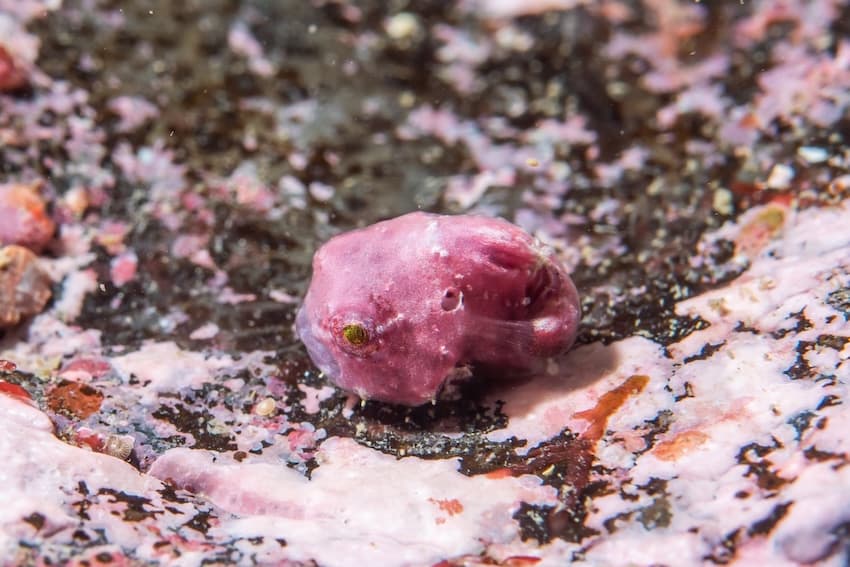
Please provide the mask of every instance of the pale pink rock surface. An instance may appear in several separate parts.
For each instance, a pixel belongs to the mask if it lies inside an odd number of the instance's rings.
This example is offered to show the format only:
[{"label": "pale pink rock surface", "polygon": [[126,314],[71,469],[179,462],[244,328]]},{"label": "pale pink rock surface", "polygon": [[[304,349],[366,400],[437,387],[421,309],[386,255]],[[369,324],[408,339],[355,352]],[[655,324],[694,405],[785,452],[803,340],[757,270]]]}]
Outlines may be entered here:
[{"label": "pale pink rock surface", "polygon": [[315,364],[338,385],[365,398],[415,406],[434,399],[456,367],[469,364],[519,371],[537,370],[546,358],[560,354],[572,345],[581,316],[577,291],[565,269],[547,248],[516,226],[504,220],[475,216],[442,216],[416,212],[339,236],[326,243],[314,256],[313,279],[297,318],[297,329]]}]

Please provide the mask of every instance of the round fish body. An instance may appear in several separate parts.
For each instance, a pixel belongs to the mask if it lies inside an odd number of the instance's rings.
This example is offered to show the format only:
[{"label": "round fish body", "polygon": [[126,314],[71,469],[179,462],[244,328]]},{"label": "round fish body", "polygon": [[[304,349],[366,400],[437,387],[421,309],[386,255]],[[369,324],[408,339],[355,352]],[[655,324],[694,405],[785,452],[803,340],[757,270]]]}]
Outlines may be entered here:
[{"label": "round fish body", "polygon": [[312,281],[296,319],[296,329],[314,363],[339,386],[364,398],[412,406],[434,400],[448,378],[460,367],[469,365],[524,372],[538,370],[546,359],[563,352],[572,345],[581,316],[577,291],[565,268],[548,249],[518,227],[502,219],[466,215],[448,216],[416,212],[337,236],[320,248],[314,256]]}]

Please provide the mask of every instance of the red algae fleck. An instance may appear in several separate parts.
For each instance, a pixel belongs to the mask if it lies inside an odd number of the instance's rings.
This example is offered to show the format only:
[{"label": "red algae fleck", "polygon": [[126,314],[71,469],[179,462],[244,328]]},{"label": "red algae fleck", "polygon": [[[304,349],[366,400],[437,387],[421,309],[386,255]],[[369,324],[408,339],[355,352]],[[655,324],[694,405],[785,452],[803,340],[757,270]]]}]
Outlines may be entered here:
[{"label": "red algae fleck", "polygon": [[514,475],[511,469],[506,467],[502,468],[499,468],[492,471],[486,473],[485,476],[490,479],[496,480],[510,477]]},{"label": "red algae fleck", "polygon": [[462,513],[464,508],[461,502],[456,499],[439,499],[429,498],[429,502],[437,505],[440,510],[446,513],[450,516],[452,516]]},{"label": "red algae fleck", "polygon": [[104,440],[101,435],[87,428],[80,428],[74,433],[73,440],[74,444],[80,447],[87,447],[96,452],[103,452],[104,446]]},{"label": "red algae fleck", "polygon": [[710,438],[707,434],[694,430],[683,432],[672,439],[659,443],[652,452],[658,459],[665,461],[673,461],[703,445]]},{"label": "red algae fleck", "polygon": [[24,388],[19,385],[4,381],[0,381],[0,393],[19,400],[27,402],[31,402],[32,400],[30,395]]},{"label": "red algae fleck", "polygon": [[650,377],[644,375],[633,375],[622,384],[602,396],[594,407],[574,414],[575,418],[587,421],[590,425],[581,437],[589,441],[594,442],[602,438],[609,418],[625,403],[628,398],[641,392],[648,382]]},{"label": "red algae fleck", "polygon": [[497,567],[530,567],[539,563],[542,558],[531,556],[522,556],[518,555],[508,557],[501,561],[488,557],[477,556],[468,556],[458,557],[441,561],[431,567],[464,567],[472,565],[491,565]]},{"label": "red algae fleck", "polygon": [[83,419],[88,418],[99,410],[104,398],[102,393],[90,385],[67,381],[63,381],[48,394],[47,400],[48,406],[52,411]]}]

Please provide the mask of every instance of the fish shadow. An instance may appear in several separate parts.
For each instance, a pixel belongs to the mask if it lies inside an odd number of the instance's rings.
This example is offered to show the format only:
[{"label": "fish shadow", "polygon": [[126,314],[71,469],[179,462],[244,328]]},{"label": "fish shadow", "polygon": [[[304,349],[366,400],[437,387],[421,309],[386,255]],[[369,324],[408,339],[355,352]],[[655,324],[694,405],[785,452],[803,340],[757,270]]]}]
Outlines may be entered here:
[{"label": "fish shadow", "polygon": [[542,403],[557,397],[562,397],[572,392],[582,390],[615,372],[620,365],[621,357],[615,345],[604,345],[600,342],[586,345],[582,345],[554,359],[558,369],[554,372],[546,371],[528,375],[517,375],[506,372],[501,376],[492,376],[487,380],[485,389],[481,392],[490,403],[509,402],[511,416],[517,417],[529,414]]},{"label": "fish shadow", "polygon": [[[444,389],[435,402],[416,407],[408,407],[376,401],[368,401],[357,405],[351,417],[345,420],[345,427],[339,429],[327,423],[321,425],[336,434],[341,434],[357,421],[389,428],[382,430],[385,434],[408,436],[432,435],[479,434],[507,427],[509,418],[501,409],[509,405],[511,417],[519,417],[533,412],[540,403],[585,388],[615,371],[620,363],[617,347],[595,343],[580,346],[555,359],[559,372],[549,374],[543,370],[531,373],[502,368],[475,368],[472,375]],[[338,403],[342,403],[344,396],[339,396]]]}]

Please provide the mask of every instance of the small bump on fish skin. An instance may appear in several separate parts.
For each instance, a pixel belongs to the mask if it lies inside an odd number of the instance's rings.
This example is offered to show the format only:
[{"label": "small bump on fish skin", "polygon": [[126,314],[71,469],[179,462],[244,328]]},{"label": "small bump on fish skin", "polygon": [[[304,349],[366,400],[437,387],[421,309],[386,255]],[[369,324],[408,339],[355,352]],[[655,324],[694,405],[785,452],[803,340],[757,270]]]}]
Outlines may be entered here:
[{"label": "small bump on fish skin", "polygon": [[441,303],[442,309],[446,311],[453,311],[463,304],[463,293],[456,288],[450,286],[444,293]]}]

